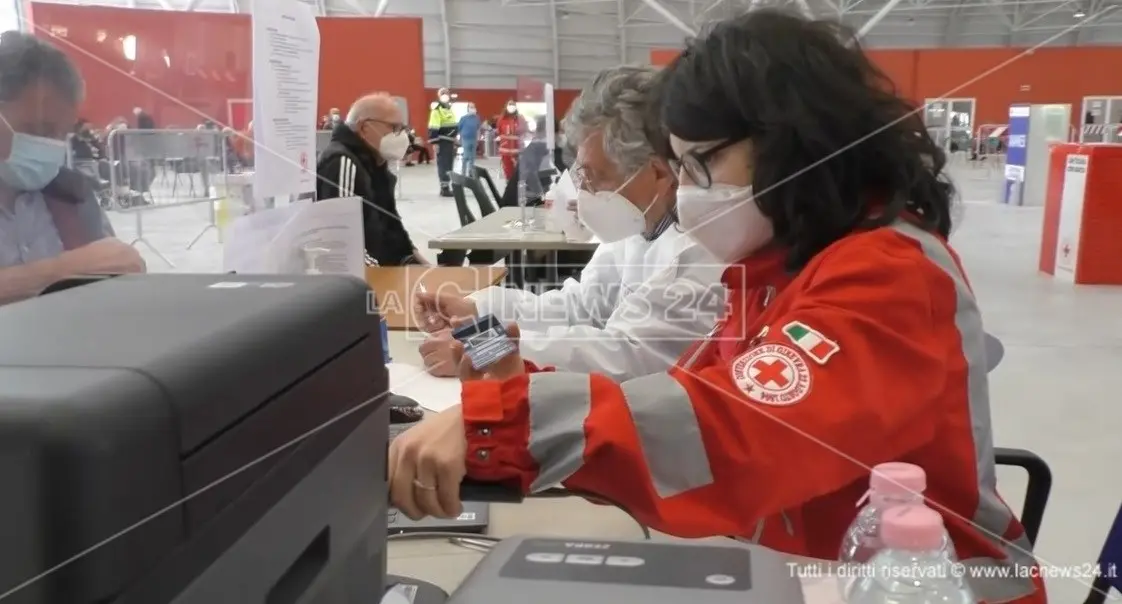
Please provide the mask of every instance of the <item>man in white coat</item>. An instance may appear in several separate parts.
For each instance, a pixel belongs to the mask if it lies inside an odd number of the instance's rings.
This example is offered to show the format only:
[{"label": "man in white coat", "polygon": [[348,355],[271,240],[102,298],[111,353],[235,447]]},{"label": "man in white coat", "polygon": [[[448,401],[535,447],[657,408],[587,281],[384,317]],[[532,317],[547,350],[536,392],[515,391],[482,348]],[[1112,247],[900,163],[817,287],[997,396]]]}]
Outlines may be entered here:
[{"label": "man in white coat", "polygon": [[578,280],[568,279],[560,289],[540,294],[500,287],[487,288],[467,298],[432,292],[418,294],[416,302],[423,323],[431,334],[419,347],[429,373],[442,376],[457,375],[459,359],[448,330],[457,319],[492,314],[505,323],[518,322],[521,333],[520,349],[523,358],[535,364],[580,373],[595,372],[621,381],[666,370],[689,345],[707,336],[724,310],[725,291],[719,279],[724,268],[677,228],[675,207],[676,175],[663,158],[668,156],[668,141],[659,124],[655,69],[646,67],[623,66],[602,71],[575,101],[563,125],[569,141],[578,147],[572,175],[579,192],[576,211],[581,222],[602,242]]}]

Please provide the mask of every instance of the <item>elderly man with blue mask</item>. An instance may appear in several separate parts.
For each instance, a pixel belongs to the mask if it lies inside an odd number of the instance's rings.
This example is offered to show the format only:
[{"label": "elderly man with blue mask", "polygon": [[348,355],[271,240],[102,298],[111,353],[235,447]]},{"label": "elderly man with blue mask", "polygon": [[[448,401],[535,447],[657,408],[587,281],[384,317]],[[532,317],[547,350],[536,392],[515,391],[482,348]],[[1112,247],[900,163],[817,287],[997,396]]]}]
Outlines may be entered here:
[{"label": "elderly man with blue mask", "polygon": [[430,336],[419,348],[429,372],[439,375],[456,375],[460,351],[446,331],[459,318],[495,314],[502,322],[517,322],[521,330],[520,350],[523,358],[535,364],[578,373],[595,372],[621,381],[667,370],[690,345],[707,335],[724,309],[725,291],[719,280],[725,268],[676,227],[675,203],[677,186],[675,172],[664,159],[670,142],[659,126],[657,72],[654,68],[623,66],[602,71],[573,104],[563,125],[569,143],[578,147],[573,176],[578,187],[577,216],[602,242],[578,279],[568,279],[561,288],[538,295],[526,291],[493,287],[464,298],[438,293],[419,293],[417,305]]},{"label": "elderly man with blue mask", "polygon": [[146,267],[137,250],[113,237],[113,231],[94,194],[94,184],[83,174],[64,168],[67,150],[66,137],[77,119],[77,111],[83,95],[83,81],[69,59],[58,49],[30,35],[11,31],[0,34],[0,304],[34,296],[52,283],[74,275],[142,272]]}]

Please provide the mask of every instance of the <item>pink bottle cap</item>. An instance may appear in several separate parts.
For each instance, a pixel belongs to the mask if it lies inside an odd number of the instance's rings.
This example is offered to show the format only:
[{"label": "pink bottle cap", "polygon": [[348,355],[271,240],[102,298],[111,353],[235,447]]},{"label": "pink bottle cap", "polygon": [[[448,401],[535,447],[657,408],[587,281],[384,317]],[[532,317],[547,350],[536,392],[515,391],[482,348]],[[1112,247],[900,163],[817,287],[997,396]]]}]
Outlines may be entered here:
[{"label": "pink bottle cap", "polygon": [[923,505],[905,505],[887,509],[882,515],[880,533],[882,541],[887,548],[911,551],[933,551],[942,547],[944,534],[944,525],[939,513]]},{"label": "pink bottle cap", "polygon": [[926,487],[926,475],[923,469],[913,464],[898,462],[890,462],[874,466],[870,479],[870,489],[879,495],[902,497],[913,495],[922,495]]}]

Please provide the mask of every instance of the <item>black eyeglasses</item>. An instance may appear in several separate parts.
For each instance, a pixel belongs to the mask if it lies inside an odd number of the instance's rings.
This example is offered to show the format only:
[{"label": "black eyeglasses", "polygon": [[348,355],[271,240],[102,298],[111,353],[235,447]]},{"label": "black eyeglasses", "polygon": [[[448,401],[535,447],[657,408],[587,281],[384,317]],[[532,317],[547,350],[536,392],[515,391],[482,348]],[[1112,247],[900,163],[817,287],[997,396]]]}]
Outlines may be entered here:
[{"label": "black eyeglasses", "polygon": [[737,143],[743,139],[728,139],[702,151],[692,150],[688,151],[678,158],[670,162],[672,168],[677,172],[684,172],[695,185],[706,190],[712,186],[712,178],[708,168],[708,162],[719,152]]},{"label": "black eyeglasses", "polygon": [[407,126],[403,124],[391,122],[384,120],[373,118],[369,118],[362,121],[374,122],[382,124],[390,127],[393,134],[397,134],[402,132],[406,130]]}]

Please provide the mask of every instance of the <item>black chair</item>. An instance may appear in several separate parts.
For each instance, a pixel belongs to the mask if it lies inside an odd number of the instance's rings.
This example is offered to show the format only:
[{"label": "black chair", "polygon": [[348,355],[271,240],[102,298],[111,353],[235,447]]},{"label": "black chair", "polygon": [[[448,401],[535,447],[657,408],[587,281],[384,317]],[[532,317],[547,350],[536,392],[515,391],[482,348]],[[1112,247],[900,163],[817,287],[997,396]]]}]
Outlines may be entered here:
[{"label": "black chair", "polygon": [[[1050,495],[1053,480],[1051,469],[1041,457],[1030,451],[1013,448],[995,447],[994,452],[996,465],[1022,468],[1027,473],[1028,481],[1020,520],[1031,547],[1035,545],[1042,523],[1043,517]],[[987,372],[992,372],[1000,363],[1004,355],[1004,348],[999,339],[987,333],[985,337]]]},{"label": "black chair", "polygon": [[[501,256],[492,250],[444,250],[437,254],[437,263],[441,266],[463,266],[465,258],[471,264],[494,264]],[[453,172],[449,174],[454,199],[461,227],[475,222],[476,218],[468,206],[464,187],[479,186],[473,179],[466,178],[461,174]]]},{"label": "black chair", "polygon": [[449,174],[453,196],[461,226],[465,226],[474,222],[476,219],[469,209],[464,191],[465,182],[467,179],[462,175],[454,172]]},{"label": "black chair", "polygon": [[1035,546],[1052,487],[1052,473],[1047,463],[1035,453],[1023,449],[996,447],[994,451],[996,465],[1018,467],[1026,471],[1028,479],[1024,501],[1020,519],[1030,546]]},{"label": "black chair", "polygon": [[1098,565],[1099,573],[1092,583],[1091,590],[1083,604],[1104,604],[1111,589],[1122,591],[1122,579],[1117,574],[1118,566],[1122,564],[1122,508],[1120,508],[1108,533],[1098,559]]},{"label": "black chair", "polygon": [[497,201],[501,199],[501,195],[498,190],[493,179],[487,169],[480,166],[475,166],[475,180],[485,182],[491,194],[491,198]]},{"label": "black chair", "polygon": [[481,183],[477,179],[465,178],[464,181],[466,187],[471,190],[479,206],[481,216],[487,216],[495,212],[496,208],[494,204]]}]

